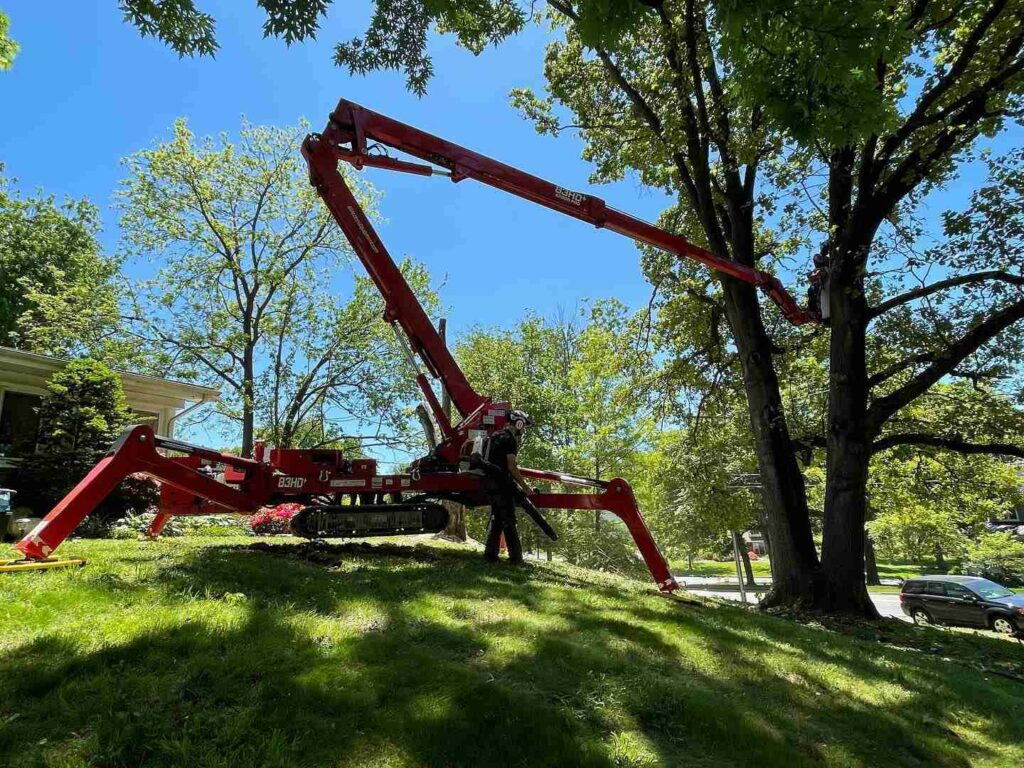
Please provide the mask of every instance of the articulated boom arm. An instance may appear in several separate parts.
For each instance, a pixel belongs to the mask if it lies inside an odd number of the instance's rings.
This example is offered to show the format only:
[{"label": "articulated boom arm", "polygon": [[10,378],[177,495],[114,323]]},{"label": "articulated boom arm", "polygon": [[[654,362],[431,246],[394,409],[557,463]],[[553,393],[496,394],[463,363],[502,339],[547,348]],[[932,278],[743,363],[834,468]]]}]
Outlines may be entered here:
[{"label": "articulated boom arm", "polygon": [[[338,158],[358,168],[370,166],[422,175],[447,175],[455,182],[470,178],[586,222],[610,230],[684,258],[695,260],[719,272],[759,287],[776,303],[787,320],[796,325],[817,321],[819,317],[811,311],[802,309],[774,275],[720,257],[691,243],[684,238],[607,205],[601,198],[567,189],[380,114],[342,98],[338,104],[322,137]],[[432,164],[427,166],[369,152],[369,141],[393,148]]]},{"label": "articulated boom arm", "polygon": [[[385,320],[400,327],[403,333],[397,337],[404,344],[406,339],[434,377],[441,379],[457,410],[465,417],[479,409],[486,402],[472,388],[420,304],[363,210],[338,170],[336,153],[321,137],[309,136],[303,143],[302,152],[309,165],[311,179],[383,297],[385,302]],[[446,437],[451,434],[451,427],[434,394],[419,374],[420,386]]]}]

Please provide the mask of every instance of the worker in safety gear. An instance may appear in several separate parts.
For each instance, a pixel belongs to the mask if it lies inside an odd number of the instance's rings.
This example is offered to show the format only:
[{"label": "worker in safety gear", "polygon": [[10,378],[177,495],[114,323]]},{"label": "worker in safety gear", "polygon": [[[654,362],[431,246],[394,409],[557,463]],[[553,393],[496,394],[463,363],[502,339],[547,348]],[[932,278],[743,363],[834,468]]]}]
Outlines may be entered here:
[{"label": "worker in safety gear", "polygon": [[528,495],[534,492],[526,483],[517,465],[517,455],[527,428],[533,424],[530,418],[523,410],[511,410],[504,428],[492,434],[488,440],[484,464],[487,469],[484,482],[491,506],[491,513],[485,547],[485,560],[497,563],[500,539],[503,533],[509,559],[511,564],[523,564],[523,554],[517,526],[515,507],[516,486]]},{"label": "worker in safety gear", "polygon": [[826,326],[830,319],[830,298],[829,294],[830,282],[830,269],[827,255],[819,253],[814,256],[813,262],[815,267],[809,278],[808,299],[808,311],[817,315]]}]

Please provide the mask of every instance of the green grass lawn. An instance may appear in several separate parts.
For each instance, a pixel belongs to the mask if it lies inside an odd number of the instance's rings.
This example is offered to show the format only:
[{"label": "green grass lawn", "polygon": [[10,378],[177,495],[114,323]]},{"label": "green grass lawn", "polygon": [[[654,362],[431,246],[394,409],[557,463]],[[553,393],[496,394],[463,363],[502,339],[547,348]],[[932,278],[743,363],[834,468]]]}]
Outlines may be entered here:
[{"label": "green grass lawn", "polygon": [[550,563],[486,568],[477,554],[446,547],[349,544],[318,548],[293,540],[195,539],[152,541],[72,541],[60,553],[89,559],[84,570],[0,576],[0,766],[559,766],[860,766],[1014,766],[1024,761],[1024,684],[991,671],[1024,674],[1024,649],[1009,641],[902,625],[804,624],[727,605],[678,602],[655,595],[648,585]]},{"label": "green grass lawn", "polygon": [[880,578],[885,579],[907,579],[923,574],[942,573],[933,566],[912,563],[890,562],[877,562],[877,568]]}]

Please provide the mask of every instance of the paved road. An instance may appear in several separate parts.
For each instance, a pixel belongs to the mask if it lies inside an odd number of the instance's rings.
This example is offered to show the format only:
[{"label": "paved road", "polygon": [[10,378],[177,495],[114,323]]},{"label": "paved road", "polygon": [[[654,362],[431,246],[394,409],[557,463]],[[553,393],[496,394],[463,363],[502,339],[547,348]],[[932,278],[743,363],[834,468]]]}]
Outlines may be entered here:
[{"label": "paved road", "polygon": [[[911,620],[901,611],[898,594],[872,593],[871,599],[882,616],[895,618],[909,622]],[[713,596],[737,601],[741,599],[738,589],[729,590],[705,589],[703,584],[694,583],[694,578],[680,579],[687,582],[687,588],[697,594]],[[748,591],[748,600],[752,602],[757,598]]]},{"label": "paved road", "polygon": [[871,599],[882,616],[898,618],[909,622],[911,619],[903,613],[901,608],[898,594],[881,594],[871,593]]}]

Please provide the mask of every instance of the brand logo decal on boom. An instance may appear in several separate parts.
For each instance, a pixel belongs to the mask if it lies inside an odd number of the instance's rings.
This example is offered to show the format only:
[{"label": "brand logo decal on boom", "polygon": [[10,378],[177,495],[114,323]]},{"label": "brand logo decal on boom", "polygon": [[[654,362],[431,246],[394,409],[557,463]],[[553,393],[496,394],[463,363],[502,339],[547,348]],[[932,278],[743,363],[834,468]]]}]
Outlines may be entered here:
[{"label": "brand logo decal on boom", "polygon": [[306,479],[301,477],[281,477],[278,481],[278,488],[300,489],[304,486]]},{"label": "brand logo decal on boom", "polygon": [[379,250],[373,238],[362,220],[355,210],[352,206],[347,206],[347,209],[352,219],[357,225],[364,237],[368,245],[373,251],[375,253],[379,253]]},{"label": "brand logo decal on boom", "polygon": [[581,206],[585,198],[584,194],[558,186],[555,186],[555,193],[557,197],[576,206]]}]

